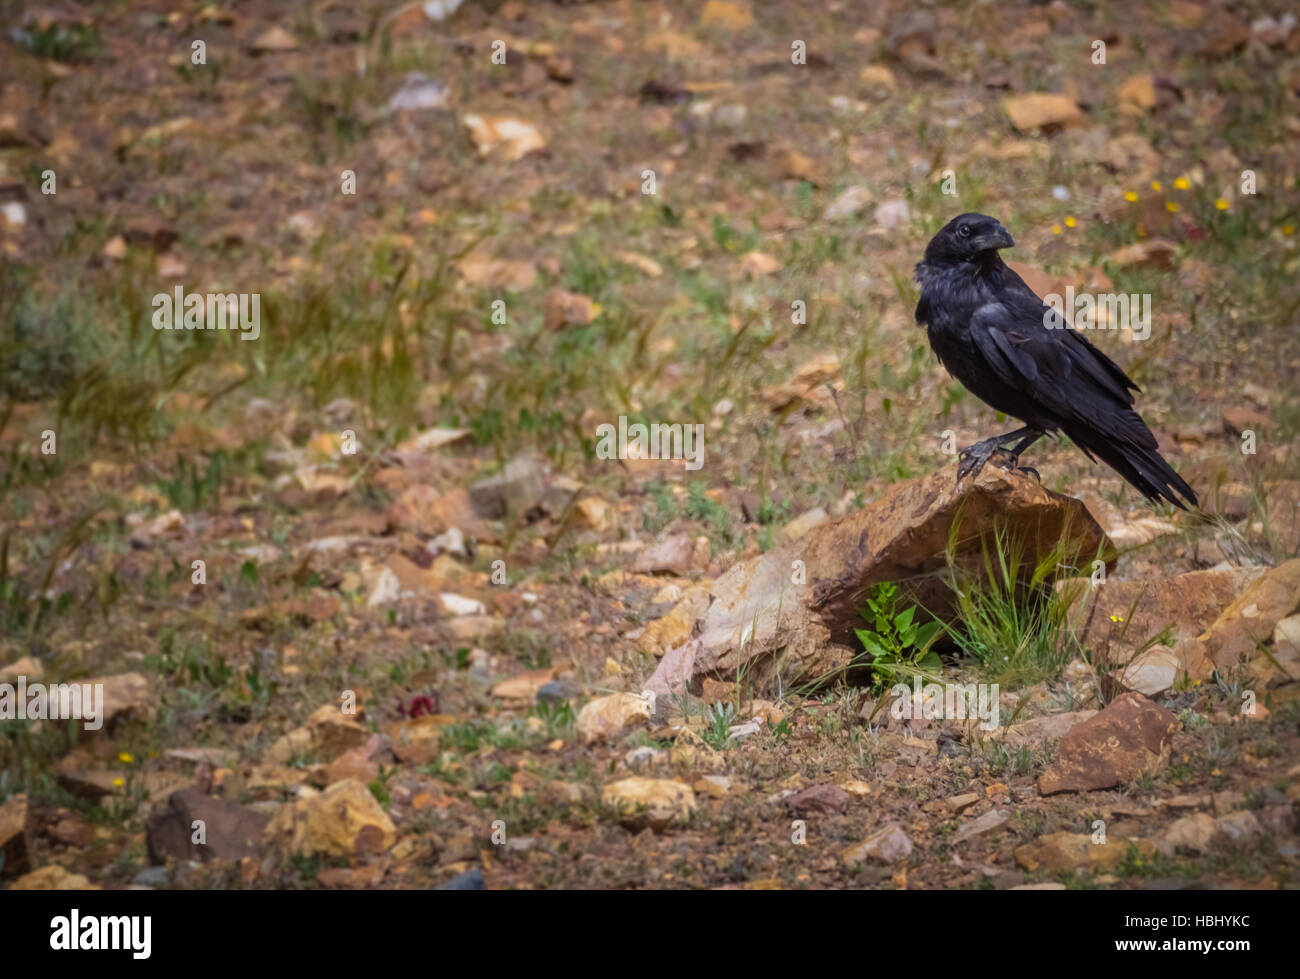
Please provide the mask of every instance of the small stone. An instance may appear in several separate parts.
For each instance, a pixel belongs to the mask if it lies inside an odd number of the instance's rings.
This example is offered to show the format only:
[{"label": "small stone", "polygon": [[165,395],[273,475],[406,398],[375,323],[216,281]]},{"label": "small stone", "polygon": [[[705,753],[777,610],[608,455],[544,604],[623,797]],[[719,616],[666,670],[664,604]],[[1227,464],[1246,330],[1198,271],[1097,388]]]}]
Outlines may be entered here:
[{"label": "small stone", "polygon": [[841,858],[844,865],[849,869],[871,861],[887,864],[899,863],[907,858],[912,850],[912,843],[897,823],[891,823],[863,841],[842,851]]},{"label": "small stone", "polygon": [[816,812],[845,812],[851,800],[849,793],[838,786],[829,784],[810,786],[784,799],[787,806],[799,813]]},{"label": "small stone", "polygon": [[501,473],[480,481],[472,486],[469,492],[470,499],[475,509],[483,516],[490,519],[500,519],[508,515],[522,517],[539,505],[544,493],[540,470],[530,458],[520,457],[509,461]]},{"label": "small stone", "polygon": [[987,812],[969,822],[962,825],[954,835],[952,839],[952,844],[958,844],[978,835],[982,835],[1002,827],[1010,819],[1010,811],[994,809]]},{"label": "small stone", "polygon": [[380,853],[390,848],[396,840],[396,830],[391,820],[365,785],[353,779],[348,779],[330,786],[321,793],[286,804],[272,818],[263,835],[263,844],[273,854],[282,859],[294,856],[309,858],[318,855],[351,859]]},{"label": "small stone", "polygon": [[299,45],[293,35],[279,25],[275,25],[265,31],[254,40],[251,47],[255,53],[269,53],[296,50]]},{"label": "small stone", "polygon": [[955,814],[959,814],[972,805],[979,801],[980,797],[979,793],[966,793],[951,797],[947,801],[947,807]]},{"label": "small stone", "polygon": [[887,200],[877,207],[874,216],[875,226],[883,230],[894,230],[910,219],[910,207],[905,200]]},{"label": "small stone", "polygon": [[866,187],[859,185],[853,185],[841,192],[823,211],[822,217],[823,221],[838,221],[851,218],[872,202],[872,194]]},{"label": "small stone", "polygon": [[473,868],[459,874],[434,889],[441,890],[484,890],[486,885],[480,868]]},{"label": "small stone", "polygon": [[690,787],[670,779],[656,779],[633,776],[610,783],[602,792],[602,805],[620,811],[620,822],[634,830],[649,827],[661,832],[673,823],[683,823],[689,820],[696,808],[695,796]]},{"label": "small stone", "polygon": [[575,724],[577,731],[585,743],[589,744],[618,737],[630,730],[648,721],[652,715],[649,700],[638,695],[625,693],[617,693],[593,699],[579,711]]}]

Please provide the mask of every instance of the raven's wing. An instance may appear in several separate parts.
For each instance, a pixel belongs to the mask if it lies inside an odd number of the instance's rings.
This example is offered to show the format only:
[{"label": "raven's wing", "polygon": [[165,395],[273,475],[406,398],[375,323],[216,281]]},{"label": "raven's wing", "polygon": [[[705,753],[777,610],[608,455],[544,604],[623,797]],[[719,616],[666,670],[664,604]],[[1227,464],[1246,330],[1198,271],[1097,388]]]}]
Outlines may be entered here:
[{"label": "raven's wing", "polygon": [[1131,383],[1113,363],[1071,329],[1047,329],[1042,318],[1052,309],[1035,296],[1032,303],[1019,296],[1004,294],[998,300],[979,307],[970,319],[970,337],[992,371],[1004,384],[1026,395],[1069,432],[1084,425],[1109,438],[1145,448],[1155,448],[1155,438],[1132,409],[1133,397],[1128,387]]},{"label": "raven's wing", "polygon": [[992,374],[1006,385],[1028,397],[1090,456],[1102,458],[1149,498],[1161,497],[1183,506],[1171,491],[1171,486],[1195,503],[1195,494],[1158,454],[1156,439],[1133,407],[1132,391],[1138,389],[1118,366],[1070,327],[1049,329],[1046,324],[1054,311],[1021,282],[1020,287],[1000,289],[996,299],[979,307],[971,317],[968,335]]},{"label": "raven's wing", "polygon": [[[1116,392],[1120,399],[1131,405],[1134,399],[1127,392],[1141,390],[1118,365],[1093,345],[1079,332],[1068,328],[1051,331],[1069,336],[1077,348],[1079,366],[1096,382]],[[1000,292],[1005,301],[1017,308],[1020,315],[1035,317],[1038,323],[1045,324],[1044,317],[1051,309],[1024,281],[1016,272],[1003,264],[1003,285]]]}]

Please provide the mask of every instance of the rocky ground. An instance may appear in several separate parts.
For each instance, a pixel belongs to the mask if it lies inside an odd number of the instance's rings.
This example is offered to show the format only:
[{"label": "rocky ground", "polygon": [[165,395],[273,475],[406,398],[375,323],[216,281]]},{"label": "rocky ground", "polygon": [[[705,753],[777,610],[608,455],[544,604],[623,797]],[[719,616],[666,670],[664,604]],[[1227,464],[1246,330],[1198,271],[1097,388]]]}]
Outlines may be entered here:
[{"label": "rocky ground", "polygon": [[[1300,513],[1295,140],[1300,133],[1300,27],[1268,3],[1052,4],[549,2],[288,5],[244,3],[0,6],[0,683],[103,682],[107,721],[100,732],[48,720],[0,719],[0,881],[7,887],[305,888],[714,887],[1044,888],[1293,887],[1300,862]],[[957,487],[952,451],[1004,424],[944,374],[913,324],[912,266],[938,226],[967,209],[995,214],[1015,235],[1017,267],[1035,289],[1151,294],[1151,336],[1110,329],[1093,338],[1143,386],[1139,407],[1206,512],[1157,510],[1068,443],[1040,444],[1026,458],[1043,480],[992,468]],[[152,329],[152,298],[175,289],[260,296],[259,337]],[[894,716],[887,679],[940,672],[946,682],[998,684],[996,730],[960,717]],[[699,460],[603,457],[597,427],[627,421],[702,426]],[[921,622],[939,614],[938,667],[908,640],[897,664],[863,647],[905,633],[861,613],[888,583]],[[1004,529],[1024,560],[1015,596],[979,568]]]}]

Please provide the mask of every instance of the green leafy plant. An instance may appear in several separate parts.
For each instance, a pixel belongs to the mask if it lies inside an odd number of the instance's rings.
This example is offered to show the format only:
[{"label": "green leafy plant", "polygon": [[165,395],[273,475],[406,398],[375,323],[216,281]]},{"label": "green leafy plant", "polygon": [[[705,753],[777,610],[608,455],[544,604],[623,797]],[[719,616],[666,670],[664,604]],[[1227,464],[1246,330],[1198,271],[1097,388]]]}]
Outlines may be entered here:
[{"label": "green leafy plant", "polygon": [[873,590],[860,614],[873,627],[854,629],[865,652],[872,657],[870,663],[873,673],[873,689],[878,695],[887,687],[916,675],[937,680],[941,669],[941,662],[937,653],[930,648],[944,626],[937,620],[922,624],[915,622],[916,606],[911,606],[900,612],[896,609],[899,596],[898,586],[884,581]]},{"label": "green leafy plant", "polygon": [[726,747],[731,740],[730,730],[736,715],[736,710],[733,704],[723,705],[720,701],[706,709],[705,716],[707,726],[701,733],[702,739],[717,751]]}]

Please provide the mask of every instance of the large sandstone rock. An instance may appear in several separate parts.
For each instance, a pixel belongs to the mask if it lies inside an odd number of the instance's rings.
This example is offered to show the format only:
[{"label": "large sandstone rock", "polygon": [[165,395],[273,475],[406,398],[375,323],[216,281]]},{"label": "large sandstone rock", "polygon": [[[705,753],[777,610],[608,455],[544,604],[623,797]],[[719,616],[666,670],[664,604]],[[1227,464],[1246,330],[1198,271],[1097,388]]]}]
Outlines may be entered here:
[{"label": "large sandstone rock", "polygon": [[894,487],[863,509],[837,520],[820,523],[803,536],[731,568],[712,585],[712,603],[694,627],[694,637],[667,652],[646,688],[658,695],[682,692],[695,678],[714,672],[731,675],[743,663],[756,682],[769,674],[779,653],[784,678],[815,677],[847,664],[859,648],[853,629],[862,625],[858,611],[872,588],[881,582],[907,583],[910,593],[906,598],[941,616],[950,613],[953,596],[938,573],[946,567],[945,551],[954,537],[956,564],[974,571],[980,569],[982,546],[996,527],[1019,544],[1029,567],[1067,536],[1078,557],[1077,565],[1086,568],[1099,553],[1110,561],[1114,551],[1096,523],[1079,501],[1048,491],[1031,477],[988,465],[976,479],[957,488],[955,467]]},{"label": "large sandstone rock", "polygon": [[1269,642],[1278,624],[1300,608],[1300,559],[1293,559],[1271,569],[1250,583],[1199,638],[1204,645],[1206,655],[1216,668],[1223,669],[1251,661],[1258,656],[1258,644]]},{"label": "large sandstone rock", "polygon": [[[1211,668],[1197,639],[1251,582],[1262,574],[1262,569],[1232,568],[1228,569],[1194,571],[1167,578],[1116,581],[1090,586],[1088,578],[1072,579],[1059,583],[1058,590],[1071,600],[1067,619],[1083,647],[1093,650],[1095,661],[1117,667],[1121,671],[1133,664],[1135,653],[1168,628],[1172,630],[1172,655],[1177,658],[1180,680],[1184,674],[1198,680],[1208,676]],[[1131,684],[1132,688],[1148,694],[1150,690]]]},{"label": "large sandstone rock", "polygon": [[1168,764],[1172,737],[1182,726],[1172,713],[1138,694],[1129,692],[1121,696],[1096,715],[1070,728],[1061,741],[1056,761],[1039,779],[1039,790],[1044,796],[1056,793],[1110,788],[1160,770]]}]

